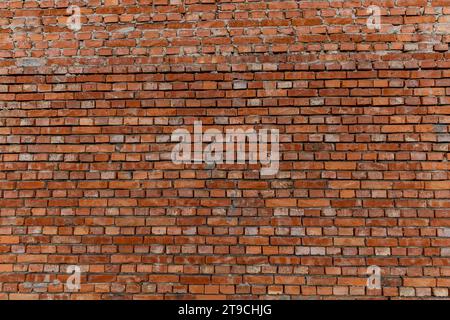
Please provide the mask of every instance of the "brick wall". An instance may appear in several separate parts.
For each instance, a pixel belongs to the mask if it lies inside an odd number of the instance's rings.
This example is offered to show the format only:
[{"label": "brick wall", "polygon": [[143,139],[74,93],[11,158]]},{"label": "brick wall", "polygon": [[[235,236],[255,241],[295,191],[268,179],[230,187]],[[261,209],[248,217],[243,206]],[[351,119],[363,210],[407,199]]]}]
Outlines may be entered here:
[{"label": "brick wall", "polygon": [[[450,282],[450,178],[449,174],[450,72],[450,0],[331,0],[327,1],[157,0],[15,1],[0,1],[0,299],[37,298],[145,299],[218,298],[441,298],[448,297]],[[224,164],[211,167],[204,164],[178,165],[171,162],[171,133],[178,128],[192,129],[193,121],[202,121],[204,128],[278,128],[280,133],[280,169],[276,175],[261,177],[258,164]],[[64,284],[70,264],[81,267],[81,288],[68,292]],[[381,289],[367,288],[367,268],[372,265],[382,268]],[[76,11],[66,11],[71,4],[81,7],[81,30],[71,30],[66,21]],[[381,29],[368,27],[370,4],[381,7]]]}]

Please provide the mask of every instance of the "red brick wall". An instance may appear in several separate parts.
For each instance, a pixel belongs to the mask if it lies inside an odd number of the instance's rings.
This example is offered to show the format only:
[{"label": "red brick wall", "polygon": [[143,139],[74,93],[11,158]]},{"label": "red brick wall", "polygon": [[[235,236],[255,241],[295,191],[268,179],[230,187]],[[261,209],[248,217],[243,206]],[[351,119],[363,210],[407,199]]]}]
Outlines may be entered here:
[{"label": "red brick wall", "polygon": [[[367,298],[447,297],[450,284],[450,178],[449,174],[450,72],[450,0],[296,1],[186,0],[168,7],[169,0],[150,0],[22,1],[10,0],[0,2],[0,299],[33,298],[151,299],[156,298]],[[258,165],[175,165],[171,160],[171,132],[202,120],[204,128],[255,127],[269,126],[280,130],[280,170],[275,176],[261,177]],[[82,268],[80,291],[68,292],[64,286],[69,264]],[[80,5],[82,30],[72,31],[66,25],[68,5]],[[367,268],[374,264],[382,269],[382,289],[367,289]],[[367,28],[368,8],[372,4],[382,7],[381,30]]]}]

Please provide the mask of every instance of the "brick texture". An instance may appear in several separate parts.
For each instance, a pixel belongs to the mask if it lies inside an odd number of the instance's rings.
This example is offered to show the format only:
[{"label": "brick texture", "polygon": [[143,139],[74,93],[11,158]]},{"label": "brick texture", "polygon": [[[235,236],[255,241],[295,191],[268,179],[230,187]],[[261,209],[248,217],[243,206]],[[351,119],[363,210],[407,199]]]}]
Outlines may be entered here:
[{"label": "brick texture", "polygon": [[[259,298],[263,299],[410,298],[448,298],[450,283],[450,51],[450,0],[329,0],[325,1],[155,0],[15,1],[0,1],[0,299],[116,299]],[[280,130],[280,170],[275,176],[261,177],[258,165],[238,164],[209,167],[203,164],[177,165],[171,161],[171,132],[180,127],[192,129],[193,121],[202,121],[204,129],[269,126]],[[72,293],[64,289],[69,264],[82,267],[81,289]],[[382,269],[382,289],[367,289],[367,268],[374,264]],[[71,31],[66,25],[69,4],[81,7],[81,31]],[[381,6],[381,30],[369,28],[367,24],[369,5]]]}]

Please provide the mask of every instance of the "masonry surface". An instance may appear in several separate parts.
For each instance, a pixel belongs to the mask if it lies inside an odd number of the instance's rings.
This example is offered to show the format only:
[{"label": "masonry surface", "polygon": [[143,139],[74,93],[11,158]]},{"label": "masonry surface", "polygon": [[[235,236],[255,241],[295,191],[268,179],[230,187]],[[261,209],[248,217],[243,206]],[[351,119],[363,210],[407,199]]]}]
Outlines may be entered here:
[{"label": "masonry surface", "polygon": [[[235,299],[364,299],[448,298],[450,283],[450,178],[449,174],[450,110],[450,0],[304,1],[158,0],[12,1],[0,1],[0,299],[179,299],[202,298]],[[204,128],[277,128],[280,133],[280,170],[276,175],[261,177],[259,164],[175,165],[171,160],[171,133],[178,128],[192,129],[193,121],[202,121]],[[64,284],[70,264],[82,267],[80,291],[68,292]],[[72,31],[66,25],[68,5],[80,6],[82,30]],[[367,268],[374,264],[382,269],[382,289],[367,289]],[[368,6],[381,6],[381,30],[367,28]]]}]

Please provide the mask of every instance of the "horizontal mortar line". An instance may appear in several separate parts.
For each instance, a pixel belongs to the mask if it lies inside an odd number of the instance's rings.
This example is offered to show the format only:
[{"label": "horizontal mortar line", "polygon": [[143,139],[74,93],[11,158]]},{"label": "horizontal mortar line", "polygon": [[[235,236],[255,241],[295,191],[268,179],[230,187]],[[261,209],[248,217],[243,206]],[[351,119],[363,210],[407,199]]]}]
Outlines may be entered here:
[{"label": "horizontal mortar line", "polygon": [[[82,77],[83,75],[90,76],[94,75],[103,76],[110,76],[147,75],[169,75],[184,74],[188,75],[205,74],[210,74],[214,75],[223,74],[266,74],[281,73],[284,75],[287,73],[309,73],[314,74],[339,72],[356,73],[361,73],[373,71],[377,72],[381,71],[402,72],[407,72],[419,70],[427,70],[440,71],[448,70],[447,67],[426,69],[419,67],[416,69],[377,69],[329,70],[290,70],[254,71],[189,71],[169,72],[157,71],[153,72],[105,73],[82,73],[66,75],[66,74],[16,74],[0,75],[0,80],[5,78],[24,77],[65,77],[69,80],[73,77]],[[297,78],[287,79],[283,77],[275,79],[261,79],[257,80],[253,79],[211,79],[176,80],[162,80],[154,79],[153,82],[184,82],[188,83],[192,82],[209,81],[225,82],[226,83],[236,81],[248,82],[249,81],[273,82],[282,80],[287,81],[293,81],[306,80],[310,81],[343,80],[373,80],[388,79],[392,80],[399,79],[415,80],[428,79],[434,79],[441,80],[450,78],[445,76],[439,77],[419,77],[415,78],[394,76],[390,77],[387,76],[375,78],[369,77],[351,77],[351,73],[349,77],[317,78]],[[18,82],[6,82],[0,81],[0,84],[10,85],[21,84],[31,84],[35,85],[44,84],[53,84],[70,83],[74,84],[81,83],[105,83],[132,82],[132,81],[87,81],[62,81],[56,81],[36,82],[38,83],[24,81]],[[147,82],[150,80],[134,80],[133,82]]]},{"label": "horizontal mortar line", "polygon": [[[420,180],[412,179],[408,180],[388,179],[334,179],[300,179],[286,178],[284,179],[280,179],[262,180],[265,182],[276,182],[289,180],[290,181],[299,181],[310,182],[314,181],[325,182],[346,182],[351,181],[380,182],[396,182],[400,183],[409,182],[429,182],[450,181],[450,179],[432,180]],[[158,179],[152,178],[147,178],[145,179],[59,179],[17,180],[1,179],[0,181],[7,182],[34,182],[38,181],[57,182],[68,181],[97,182],[101,181],[106,182],[113,182],[118,181],[122,182],[141,181],[179,181],[179,179],[170,179],[162,178]],[[255,178],[243,179],[215,178],[196,179],[193,178],[184,180],[193,180],[209,182],[210,181],[228,181],[232,180],[250,182],[260,182],[260,180]],[[379,188],[371,188],[367,189],[357,188],[339,188],[331,190],[353,189],[354,190],[382,190]],[[278,190],[283,190],[290,189],[299,190],[304,188],[298,188],[288,187],[277,189]],[[234,190],[233,186],[232,188],[211,188],[215,190]],[[266,189],[246,188],[240,190],[268,190]],[[135,188],[130,189],[126,188],[121,190],[128,190],[143,189],[143,187]],[[323,188],[317,188],[317,190],[330,189],[325,187]],[[107,170],[110,171],[119,172],[122,170]],[[164,188],[155,188],[158,189],[169,189],[172,187]],[[409,188],[406,190],[415,190],[415,188]],[[70,190],[67,188],[57,188],[60,189]],[[65,162],[68,163],[80,163],[78,162]],[[193,189],[191,188],[178,188],[181,189]],[[25,170],[16,170],[20,172]],[[305,170],[309,172],[314,170]],[[406,189],[397,189],[401,191]],[[305,199],[301,197],[297,199]],[[6,189],[0,189],[1,190],[8,190]],[[416,189],[422,189],[421,187]],[[390,190],[389,188],[384,190]]]},{"label": "horizontal mortar line", "polygon": [[[344,99],[373,98],[373,96],[321,96],[283,96],[273,97],[269,96],[263,97],[259,96],[247,97],[231,97],[227,98],[223,97],[199,98],[195,97],[190,98],[150,98],[90,99],[28,100],[19,101],[13,100],[3,102],[8,104],[17,103],[25,104],[36,103],[61,103],[104,102],[124,103],[124,106],[116,106],[104,107],[100,106],[88,107],[75,107],[67,106],[63,107],[19,108],[11,107],[8,109],[0,110],[0,114],[4,112],[15,111],[31,112],[77,110],[91,112],[98,110],[126,110],[130,111],[159,109],[166,111],[170,109],[178,111],[184,111],[187,109],[222,110],[262,109],[269,110],[276,108],[280,108],[291,109],[295,108],[300,109],[303,113],[295,114],[281,114],[276,116],[285,117],[300,115],[318,116],[370,116],[377,117],[394,115],[393,112],[385,113],[337,112],[324,112],[320,113],[310,112],[305,112],[305,109],[362,109],[363,112],[368,108],[423,108],[424,113],[416,113],[415,116],[450,116],[450,113],[438,113],[430,109],[438,109],[450,106],[450,104],[443,103],[439,104],[419,104],[415,105],[395,104],[390,105],[386,104],[375,105],[366,103],[362,104],[326,105],[269,105],[223,106],[219,105],[201,106],[149,106],[129,107],[125,105],[128,102],[140,101],[142,102],[153,101],[157,102],[171,100],[197,101],[212,100],[225,100],[228,102],[234,100],[252,100],[257,99],[262,100],[281,99],[279,100],[300,99]],[[404,96],[407,98],[439,98],[448,96]],[[257,114],[238,114],[232,116],[264,116],[275,115],[270,113],[261,115]],[[165,117],[170,118],[179,117],[183,115],[164,114]],[[406,116],[410,116],[413,114],[404,112],[406,113],[395,113],[395,115]],[[145,117],[162,117],[158,114],[144,115]],[[225,115],[204,115],[210,117],[219,117]],[[398,98],[393,96],[382,96],[382,98]],[[142,115],[122,115],[130,117]],[[103,117],[109,117],[112,115],[107,115]],[[294,124],[305,124],[300,122]],[[436,122],[428,121],[431,124]],[[376,123],[366,123],[371,125]],[[41,118],[37,116],[33,118]]]},{"label": "horizontal mortar line", "polygon": [[[200,253],[194,254],[173,254],[163,253],[159,254],[141,253],[127,253],[107,254],[68,253],[64,254],[51,254],[54,256],[69,256],[73,257],[92,256],[105,256],[110,257],[117,255],[144,257],[152,258],[163,255],[167,257],[219,257],[219,259],[224,257],[243,258],[247,257],[251,258],[270,257],[276,258],[283,257],[288,257],[300,259],[319,258],[340,259],[345,260],[346,258],[363,259],[423,259],[424,257],[430,259],[446,259],[446,256],[435,255],[425,256],[413,255],[415,256],[387,255],[332,255],[302,255],[288,254],[264,255],[248,254],[244,255],[238,254],[218,254],[208,253],[204,254]],[[42,245],[44,244],[56,246],[72,245],[74,246],[85,245],[87,246],[96,244],[70,243],[45,243],[41,244],[26,244],[29,245]],[[371,247],[361,246],[328,246],[318,245],[313,247],[338,248],[376,248],[376,246]],[[219,265],[246,265],[251,266],[256,264],[254,263],[215,262],[210,264]],[[124,262],[113,262],[108,261],[102,262],[90,262],[88,261],[83,264],[90,265],[123,264]],[[190,245],[204,246],[208,245],[213,246],[219,245],[232,247],[247,246],[243,244],[192,244]],[[126,262],[126,264],[161,265],[166,263],[134,261],[132,262]],[[281,263],[271,263],[269,261],[258,263],[256,265],[292,265],[296,262],[287,264]],[[39,264],[44,264],[41,261],[33,262],[24,261],[15,263],[22,265]],[[172,275],[177,273],[133,272],[133,274],[138,274],[142,273],[156,275],[170,274]],[[424,249],[428,247],[392,246],[387,248],[391,248],[395,249],[402,248],[420,248]],[[54,264],[69,265],[73,263],[69,262],[45,262],[49,264]],[[89,272],[89,274],[109,274],[109,272]],[[47,255],[47,253],[26,253],[30,255]],[[172,246],[182,246],[190,243],[184,243],[182,244],[166,244]],[[34,274],[30,272],[11,272],[9,273],[19,274],[23,273],[28,274]],[[172,261],[171,265],[178,265],[185,264],[185,262],[176,263]],[[272,273],[263,274],[259,273],[245,275],[271,275]],[[385,267],[395,268],[399,266],[394,265],[389,265]],[[191,274],[179,273],[180,275],[189,276],[196,274]],[[117,246],[128,246],[132,244],[117,244]],[[274,274],[280,276],[287,276],[292,274]],[[17,254],[13,254],[9,253],[4,255],[22,255],[25,253]],[[288,246],[300,246],[302,245],[284,245],[279,247]],[[153,244],[157,245],[159,243],[150,243],[146,246],[150,246]],[[431,278],[438,278],[441,276],[428,276]],[[339,275],[328,275],[331,277],[339,277]],[[404,275],[403,277],[409,277],[413,278],[416,276],[408,276]],[[255,245],[258,246],[274,246],[272,245]],[[305,276],[310,276],[313,274],[302,274]],[[115,245],[112,243],[100,245]],[[135,246],[142,246],[142,244],[135,244]],[[356,275],[347,275],[351,277],[356,277]],[[41,271],[36,273],[45,273],[45,271]],[[204,264],[204,262],[199,262],[198,264]],[[340,263],[339,266],[345,266]],[[449,266],[440,266],[444,268]],[[213,275],[221,275],[216,273]],[[2,273],[8,273],[3,271]]]},{"label": "horizontal mortar line", "polygon": [[[202,93],[219,91],[224,93],[231,92],[235,92],[260,91],[294,91],[311,90],[315,91],[326,90],[346,90],[350,91],[355,90],[363,90],[367,89],[384,91],[382,90],[408,90],[439,89],[445,89],[450,88],[450,86],[428,86],[426,87],[411,88],[373,87],[337,87],[291,88],[287,89],[281,88],[265,89],[264,87],[258,88],[234,89],[196,89],[190,88],[174,90],[167,89],[151,90],[142,89],[117,91],[113,90],[77,91],[37,91],[5,92],[0,94],[19,95],[37,95],[77,94],[82,93],[85,95],[107,93],[112,94],[135,93],[169,93],[174,92],[179,93],[202,92]],[[291,98],[295,97],[310,98],[331,98],[335,97],[358,98],[367,98],[371,97],[384,98],[399,98],[399,95],[381,95],[376,94],[368,95],[327,95],[323,96],[317,95],[312,96],[299,94],[297,95],[273,95],[267,96],[255,95],[230,97],[224,96],[202,97],[158,97],[138,98],[143,99],[159,100],[170,99],[174,100],[179,99],[209,99],[220,98],[224,99],[267,98]],[[446,94],[438,95],[402,95],[400,98],[412,98],[449,97]],[[63,99],[28,99],[15,102],[38,101],[53,101],[78,100],[82,101],[88,99],[72,99],[67,98]],[[104,100],[124,100],[133,98],[104,98]],[[118,82],[119,83],[137,83],[132,81]],[[89,98],[89,100],[101,100],[101,98]],[[249,82],[258,82],[258,80],[250,80]],[[98,83],[104,84],[107,82],[99,82]],[[205,83],[211,80],[204,80]],[[217,82],[225,82],[223,81],[217,80]],[[333,81],[338,79],[329,79]],[[176,84],[177,80],[172,83]],[[284,82],[289,80],[281,80]]]},{"label": "horizontal mortar line", "polygon": [[[120,107],[92,107],[86,108],[78,107],[38,108],[34,109],[14,108],[6,110],[0,110],[0,118],[19,118],[21,115],[7,115],[1,116],[2,112],[10,112],[19,111],[20,113],[47,112],[53,111],[53,112],[70,110],[73,111],[78,110],[93,113],[98,110],[119,110],[123,111],[152,110],[171,111],[184,112],[200,109],[204,112],[223,110],[229,110],[238,111],[248,109],[262,109],[270,111],[272,109],[299,109],[300,113],[282,114],[276,114],[272,113],[262,114],[200,114],[146,114],[142,115],[124,114],[113,115],[109,114],[105,115],[86,115],[94,117],[131,117],[154,118],[162,117],[169,118],[192,117],[192,116],[203,117],[256,117],[254,116],[265,117],[273,116],[282,117],[309,116],[314,119],[321,116],[354,117],[370,116],[373,117],[383,117],[396,115],[403,116],[412,116],[411,113],[380,113],[346,112],[342,111],[336,112],[331,111],[319,113],[311,112],[306,112],[305,109],[361,109],[361,111],[366,111],[370,108],[393,108],[397,109],[404,108],[423,108],[424,112],[429,109],[436,109],[445,108],[450,106],[446,104],[436,105],[350,105],[332,106],[322,105],[318,106],[314,105],[306,105],[288,106],[284,105],[274,106],[183,106],[179,107],[165,106],[151,106],[129,107],[125,106],[126,102],[139,101],[166,100],[194,100],[198,101],[211,100],[244,100],[263,99],[260,97],[248,97],[224,98],[216,97],[214,98],[172,98],[156,99],[152,98],[140,99],[90,99],[78,100],[74,99],[58,100],[8,101],[5,103],[32,103],[36,102],[41,103],[68,103],[75,102],[79,103],[96,101],[117,103],[115,102],[125,103]],[[429,112],[413,114],[420,117],[431,116],[450,117],[450,113],[437,113],[431,110]],[[76,118],[84,115],[62,115],[47,115],[30,117],[31,119],[67,117]],[[438,123],[430,121],[424,122],[404,123],[407,124],[429,124],[444,125],[448,123]],[[286,125],[324,125],[324,123],[299,123],[285,124]],[[276,97],[279,99],[300,99],[309,97]],[[384,123],[363,122],[358,124],[375,125],[386,124]],[[317,96],[309,98],[354,98],[352,97],[324,97]],[[367,97],[354,97],[357,98],[369,98]],[[355,125],[353,122],[347,125]],[[267,99],[273,99],[268,96]]]},{"label": "horizontal mortar line", "polygon": [[[128,74],[183,74],[187,73],[206,74],[234,74],[257,73],[295,72],[310,72],[317,73],[322,72],[343,71],[347,71],[342,69],[334,70],[325,69],[321,70],[317,69],[297,70],[290,69],[286,70],[276,70],[256,71],[248,70],[244,71],[236,70],[223,71],[219,70],[210,70],[204,71],[200,70],[194,71],[173,71],[135,72],[125,73]],[[12,73],[5,75],[1,75],[0,79],[4,77],[37,76],[66,76],[67,73],[62,74],[46,73],[28,73],[25,72],[21,73]],[[370,70],[410,70],[447,70],[448,66],[437,67],[433,66],[433,67],[420,66],[416,68],[393,69],[395,68],[375,69],[369,69]],[[82,73],[70,73],[68,74],[78,76],[83,75],[115,74],[124,74],[123,72],[117,73],[84,72]],[[285,63],[287,62],[280,61],[271,61],[269,62],[249,62],[244,64]],[[192,61],[192,65],[221,65],[218,62],[205,64],[199,64]],[[355,68],[350,70],[368,71],[368,69],[358,69]],[[177,64],[168,62],[167,65],[177,66]],[[293,65],[300,62],[292,62]],[[180,65],[186,65],[186,63],[180,63]],[[92,67],[98,67],[98,65],[92,65]],[[429,61],[427,60],[415,60],[418,61]],[[341,60],[336,60],[339,62],[344,62]],[[135,66],[130,64],[125,66]],[[29,68],[36,68],[34,67],[26,67]],[[319,60],[316,61],[323,63]],[[334,62],[332,60],[328,62]],[[378,59],[376,62],[380,62]],[[148,64],[149,66],[153,65]]]},{"label": "horizontal mortar line", "polygon": [[[279,61],[259,62],[251,61],[239,63],[245,65],[282,63],[292,65],[292,68],[274,69],[270,70],[256,69],[252,70],[248,69],[244,70],[204,70],[198,69],[192,70],[188,69],[176,70],[162,70],[146,71],[144,70],[139,71],[131,70],[126,72],[122,69],[136,66],[134,64],[126,65],[108,65],[113,69],[117,66],[122,66],[121,70],[116,71],[112,70],[93,73],[89,73],[89,75],[109,76],[116,75],[177,75],[184,74],[197,75],[210,74],[259,74],[282,73],[310,73],[314,74],[327,73],[344,73],[349,74],[369,72],[383,72],[402,73],[409,72],[426,73],[430,71],[444,71],[449,70],[445,64],[441,67],[437,66],[424,66],[396,68],[392,67],[379,67],[373,66],[370,68],[360,68],[357,66],[350,68],[313,68],[314,62],[308,62],[309,69],[297,69],[293,66],[301,62],[295,61],[289,62]],[[21,77],[54,78],[59,77],[70,79],[74,79],[77,77],[82,77],[87,74],[84,72],[77,72],[73,73],[34,73],[23,75],[22,73],[0,74],[0,79],[8,78]],[[220,63],[196,64],[192,62],[191,66],[209,66]],[[177,67],[177,63],[168,61],[167,66]],[[154,65],[141,63],[143,69],[149,68]],[[367,63],[381,63],[380,59]],[[327,62],[316,60],[326,66]],[[392,78],[405,78],[397,75]],[[345,59],[338,62],[348,62]],[[91,65],[85,65],[85,68],[89,68]],[[182,65],[189,65],[185,61]],[[436,79],[442,79],[437,77],[429,77]],[[22,67],[25,68],[38,68],[36,67]],[[382,78],[390,78],[387,75]],[[446,63],[450,61],[450,60],[444,60]],[[231,61],[229,65],[234,65]],[[417,62],[422,60],[413,60]],[[49,65],[52,67],[57,65]],[[411,78],[414,79],[421,79],[419,78]]]},{"label": "horizontal mortar line", "polygon": [[[167,79],[136,80],[100,80],[68,81],[61,80],[57,82],[53,81],[37,82],[26,81],[14,82],[0,82],[0,84],[13,86],[18,84],[37,85],[47,84],[56,86],[62,84],[94,84],[99,83],[103,84],[126,83],[145,83],[149,82],[162,83],[188,83],[211,82],[225,83],[242,82],[270,82],[289,81],[293,82],[298,81],[307,81],[311,82],[316,81],[330,81],[334,80],[349,81],[362,81],[397,80],[430,80],[439,81],[449,79],[450,77],[443,76],[438,78],[436,77],[410,77],[406,76],[402,77],[396,76],[389,77],[385,76],[376,78],[372,77],[352,77],[351,75],[348,77],[341,77],[311,78],[297,77],[299,78],[286,78],[282,77],[274,79],[241,79],[237,78],[233,79]],[[366,87],[347,87],[353,89],[368,88],[384,88],[395,89],[404,87],[374,86],[370,86]],[[107,76],[114,75],[118,76],[139,75],[139,74],[134,73],[120,74],[102,74]],[[297,71],[274,71],[270,73],[294,73]],[[251,74],[265,74],[270,72],[247,72]],[[316,74],[320,74],[320,72],[298,71],[300,72]],[[367,72],[374,71],[376,70],[363,70],[354,72]],[[187,72],[182,75],[196,75],[192,72]],[[244,89],[238,89],[228,88],[222,90],[246,90]],[[320,71],[329,73],[336,72],[343,72],[341,71]],[[281,88],[284,89],[306,89],[302,87],[303,88]],[[411,87],[408,89],[414,89],[421,88],[423,87]],[[197,89],[200,90],[216,90],[214,89]],[[425,87],[437,87],[433,85],[429,85]],[[334,87],[321,87],[324,88],[336,88]],[[24,77],[33,77],[31,76],[21,76]],[[163,73],[154,73],[158,75]],[[12,78],[9,76],[2,76],[5,77]],[[179,89],[175,91],[180,91],[183,89]],[[173,76],[175,73],[171,73]]]},{"label": "horizontal mortar line", "polygon": [[[18,91],[8,91],[0,92],[0,94],[18,95],[57,94],[85,93],[83,94],[102,93],[161,93],[174,92],[178,93],[185,92],[212,92],[219,91],[224,93],[231,92],[260,91],[299,91],[306,90],[310,91],[315,90],[377,90],[381,91],[386,90],[408,90],[445,89],[450,88],[449,84],[441,85],[430,85],[418,87],[361,86],[355,86],[325,87],[327,86],[314,87],[266,88],[263,83],[298,82],[316,82],[339,81],[355,82],[364,81],[380,81],[384,80],[389,81],[399,80],[404,81],[410,80],[427,81],[436,79],[434,78],[418,78],[414,79],[408,78],[343,78],[309,79],[299,78],[295,79],[257,80],[253,79],[239,80],[241,79],[230,80],[217,79],[187,80],[131,80],[109,81],[70,82],[50,83],[40,83],[34,84],[27,82],[28,83],[2,84],[9,86],[31,86],[50,85],[55,87],[62,86],[68,87],[73,86],[96,85],[128,85],[152,83],[166,85],[166,84],[173,85],[186,84],[187,88],[177,89],[132,89],[124,90],[106,89],[85,91],[81,89],[75,90],[29,91],[30,90]],[[219,85],[224,83],[231,84],[238,82],[251,84],[254,83],[260,83],[264,85],[260,87],[234,88],[222,88],[218,87],[213,89],[199,88],[193,88],[188,85],[193,84],[200,84],[213,82]],[[394,98],[417,97],[434,97],[449,96],[445,95],[403,95],[399,97],[398,95],[348,95],[348,97],[371,97]],[[313,98],[319,96],[309,96],[305,95],[304,98]],[[265,98],[271,98],[278,97],[272,95]],[[151,98],[152,99],[165,99],[159,97]],[[323,96],[324,99],[332,96]],[[292,97],[290,96],[279,96],[282,97]],[[440,78],[445,79],[450,80],[450,78]]]}]

